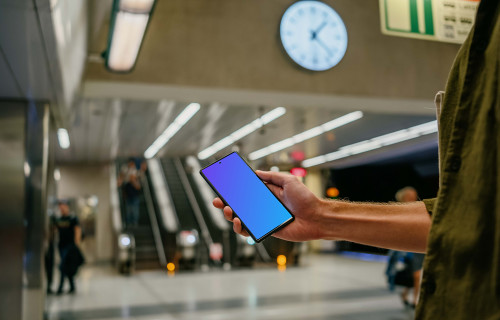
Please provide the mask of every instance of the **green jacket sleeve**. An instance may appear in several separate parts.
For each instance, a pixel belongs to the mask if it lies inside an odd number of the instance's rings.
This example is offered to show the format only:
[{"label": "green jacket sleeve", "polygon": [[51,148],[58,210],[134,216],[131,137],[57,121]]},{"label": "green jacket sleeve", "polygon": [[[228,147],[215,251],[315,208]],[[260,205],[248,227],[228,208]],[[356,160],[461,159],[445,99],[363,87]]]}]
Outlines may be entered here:
[{"label": "green jacket sleeve", "polygon": [[423,201],[429,214],[432,215],[433,209],[434,209],[434,205],[436,201],[436,198],[431,198],[433,199],[424,199]]}]

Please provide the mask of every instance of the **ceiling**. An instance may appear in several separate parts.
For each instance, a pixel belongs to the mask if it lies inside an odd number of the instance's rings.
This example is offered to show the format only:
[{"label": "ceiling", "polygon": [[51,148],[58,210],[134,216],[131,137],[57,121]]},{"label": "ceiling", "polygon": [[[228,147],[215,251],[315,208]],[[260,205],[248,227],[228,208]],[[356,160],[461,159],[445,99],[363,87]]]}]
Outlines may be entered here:
[{"label": "ceiling", "polygon": [[[85,98],[77,102],[72,116],[70,133],[71,147],[65,150],[58,148],[56,158],[59,163],[85,163],[108,162],[118,157],[141,156],[147,148],[184,108],[188,102],[111,99]],[[232,133],[275,107],[265,106],[224,105],[218,103],[202,104],[200,110],[167,144],[160,152],[159,156],[178,156],[195,155],[200,151]],[[291,150],[298,150],[305,152],[306,158],[331,152],[343,146],[433,120],[435,116],[421,115],[404,115],[365,113],[364,117],[352,123],[267,157],[257,162],[278,163],[290,162],[288,155]],[[240,152],[244,155],[346,114],[351,111],[332,110],[327,108],[311,107],[306,108],[288,107],[286,114],[239,141],[237,145]],[[436,136],[432,135],[423,139],[404,143],[388,149],[398,150],[435,147]],[[227,147],[212,157],[221,156],[231,151],[232,147]]]}]

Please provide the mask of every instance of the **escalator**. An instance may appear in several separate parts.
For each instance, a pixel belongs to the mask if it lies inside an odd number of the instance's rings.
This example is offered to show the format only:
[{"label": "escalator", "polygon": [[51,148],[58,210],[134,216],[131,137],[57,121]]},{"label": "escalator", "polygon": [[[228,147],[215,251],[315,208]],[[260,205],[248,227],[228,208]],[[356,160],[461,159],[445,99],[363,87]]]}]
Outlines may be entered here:
[{"label": "escalator", "polygon": [[136,227],[132,227],[125,229],[134,236],[135,242],[135,268],[138,270],[153,269],[161,267],[158,256],[154,237],[153,233],[151,229],[151,223],[147,214],[144,214],[143,205],[141,205],[141,216],[139,220],[139,225]]},{"label": "escalator", "polygon": [[180,178],[179,174],[176,169],[173,159],[162,159],[162,166],[165,174],[165,178],[169,189],[178,218],[180,224],[181,230],[197,229],[199,233],[199,227],[195,217],[192,213],[193,211],[183,187]]},{"label": "escalator", "polygon": [[159,197],[164,197],[168,196],[165,191],[161,196],[155,188],[152,175],[158,173],[154,172],[151,172],[149,168],[146,173],[147,173],[147,179],[148,187],[150,191],[152,202],[154,207],[154,211],[159,233],[165,254],[166,262],[174,262],[176,257],[177,246],[176,245],[177,226],[174,222],[174,225],[169,224],[165,215],[162,215],[162,209],[160,206],[160,201]]},{"label": "escalator", "polygon": [[[210,241],[203,234],[202,226],[203,222],[198,219],[195,215],[194,209],[191,204],[182,182],[181,172],[178,171],[178,166],[175,159],[162,159],[161,163],[166,181],[177,216],[180,230],[178,242],[179,242],[179,255],[178,262],[181,269],[194,269],[199,263],[207,267],[209,262],[208,254],[208,249],[210,245]],[[190,249],[186,247],[190,244],[194,246]]]},{"label": "escalator", "polygon": [[[227,268],[235,264],[236,251],[237,247],[237,240],[236,235],[232,231],[231,224],[223,218],[220,211],[213,208],[210,204],[214,194],[200,175],[199,171],[201,168],[200,164],[196,158],[192,156],[189,156],[183,162],[183,168],[189,183],[189,187],[191,190],[195,200],[198,205],[206,223],[212,239],[214,243],[219,244],[222,248],[222,254],[221,261]],[[203,188],[208,188],[209,190],[208,195]]]},{"label": "escalator", "polygon": [[[122,232],[131,236],[134,241],[134,265],[137,270],[153,269],[162,267],[163,261],[161,253],[162,248],[158,248],[158,241],[155,237],[155,233],[156,221],[152,221],[152,207],[150,191],[147,178],[140,179],[142,189],[138,190],[139,195],[139,217],[137,226],[131,225],[127,225],[126,206],[127,206],[125,194],[123,186],[119,187],[119,195],[123,229]],[[126,166],[126,162],[122,161],[117,161],[117,175],[119,175],[124,165]]]}]

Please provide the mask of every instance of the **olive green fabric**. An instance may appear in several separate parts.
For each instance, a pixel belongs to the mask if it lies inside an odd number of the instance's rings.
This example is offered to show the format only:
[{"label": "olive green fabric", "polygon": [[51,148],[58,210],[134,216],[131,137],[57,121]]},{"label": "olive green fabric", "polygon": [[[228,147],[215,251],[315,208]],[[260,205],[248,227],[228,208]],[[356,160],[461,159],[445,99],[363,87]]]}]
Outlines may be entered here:
[{"label": "olive green fabric", "polygon": [[485,320],[500,319],[500,142],[500,33],[500,0],[482,0],[478,10],[475,26],[460,50],[450,73],[439,119],[440,127],[439,139],[440,149],[440,187],[437,198],[423,201],[432,215],[432,225],[429,238],[420,299],[416,315],[416,319],[478,319]]},{"label": "olive green fabric", "polygon": [[423,201],[426,208],[430,215],[431,214],[432,214],[434,206],[434,204],[436,200],[436,198],[431,198],[433,199],[424,199]]}]

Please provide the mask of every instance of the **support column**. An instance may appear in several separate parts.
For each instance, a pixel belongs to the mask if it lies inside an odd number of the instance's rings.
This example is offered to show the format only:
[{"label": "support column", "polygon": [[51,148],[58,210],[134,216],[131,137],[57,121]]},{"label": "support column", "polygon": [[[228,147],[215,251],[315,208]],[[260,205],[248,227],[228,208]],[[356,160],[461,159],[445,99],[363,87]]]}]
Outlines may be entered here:
[{"label": "support column", "polygon": [[22,319],[23,260],[25,239],[24,219],[25,203],[25,174],[31,170],[25,165],[25,109],[26,103],[14,102],[0,102],[0,159],[0,207],[0,263],[1,267],[0,278],[0,319]]}]

